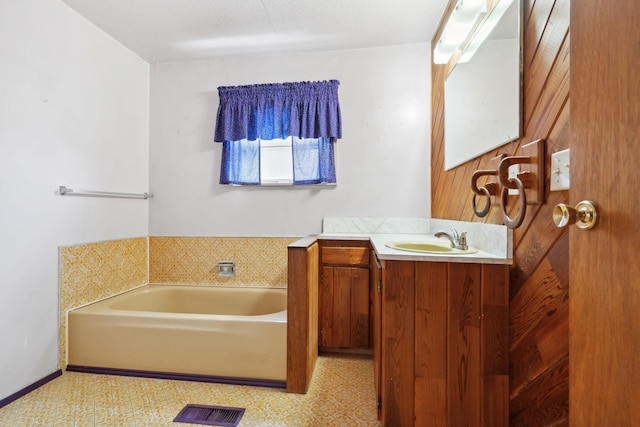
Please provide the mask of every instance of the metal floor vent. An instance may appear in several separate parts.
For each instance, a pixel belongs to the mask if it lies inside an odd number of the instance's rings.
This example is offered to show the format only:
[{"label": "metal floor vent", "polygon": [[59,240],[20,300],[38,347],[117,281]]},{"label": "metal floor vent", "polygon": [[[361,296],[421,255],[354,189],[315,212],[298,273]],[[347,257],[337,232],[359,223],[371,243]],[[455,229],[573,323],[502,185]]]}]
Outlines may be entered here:
[{"label": "metal floor vent", "polygon": [[173,421],[177,422],[208,425],[214,426],[233,427],[237,426],[246,410],[241,408],[187,404],[180,412]]}]

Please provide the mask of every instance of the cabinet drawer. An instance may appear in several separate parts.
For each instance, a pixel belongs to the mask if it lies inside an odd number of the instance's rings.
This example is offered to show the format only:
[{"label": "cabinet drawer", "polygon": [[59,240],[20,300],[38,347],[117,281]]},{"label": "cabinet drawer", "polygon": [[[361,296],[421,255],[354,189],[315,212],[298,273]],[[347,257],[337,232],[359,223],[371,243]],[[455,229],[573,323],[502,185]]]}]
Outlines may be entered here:
[{"label": "cabinet drawer", "polygon": [[321,258],[323,264],[358,265],[369,265],[369,248],[363,247],[323,247],[321,251]]}]

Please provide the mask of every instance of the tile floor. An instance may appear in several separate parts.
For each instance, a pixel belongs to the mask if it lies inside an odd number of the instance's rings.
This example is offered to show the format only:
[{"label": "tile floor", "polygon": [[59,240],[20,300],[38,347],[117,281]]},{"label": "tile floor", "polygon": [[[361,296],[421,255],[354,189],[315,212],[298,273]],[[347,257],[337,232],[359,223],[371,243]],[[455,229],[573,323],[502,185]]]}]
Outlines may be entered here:
[{"label": "tile floor", "polygon": [[373,361],[368,357],[341,355],[321,355],[318,360],[309,392],[304,395],[287,393],[279,389],[101,375],[68,372],[25,396],[0,409],[0,426],[12,427],[27,426],[118,426],[198,426],[194,424],[173,423],[173,419],[187,403],[196,404],[242,407],[247,409],[238,426],[335,427],[381,426],[377,420],[373,379]]}]

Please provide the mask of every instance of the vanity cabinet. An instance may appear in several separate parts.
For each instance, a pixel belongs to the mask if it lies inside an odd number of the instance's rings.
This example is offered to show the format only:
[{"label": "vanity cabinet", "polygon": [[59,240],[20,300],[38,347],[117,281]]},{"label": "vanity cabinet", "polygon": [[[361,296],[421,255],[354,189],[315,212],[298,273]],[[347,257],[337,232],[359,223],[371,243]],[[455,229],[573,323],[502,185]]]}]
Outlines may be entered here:
[{"label": "vanity cabinet", "polygon": [[358,352],[373,352],[375,388],[379,417],[385,427],[424,426],[468,426],[507,427],[509,408],[508,322],[509,304],[509,264],[435,261],[410,255],[397,260],[397,255],[375,252],[368,241],[315,239],[310,237],[288,246],[288,303],[287,392],[306,393],[311,380],[319,348]]},{"label": "vanity cabinet", "polygon": [[369,266],[371,249],[368,241],[344,241],[320,240],[320,261],[318,295],[318,341],[319,347],[327,349],[343,349],[358,350],[370,348],[370,273]]},{"label": "vanity cabinet", "polygon": [[509,388],[507,336],[508,332],[508,265],[413,261],[382,260],[378,273],[381,277],[380,302],[375,308],[373,319],[380,319],[380,345],[374,344],[374,357],[381,419],[383,426],[508,426],[508,392]]}]

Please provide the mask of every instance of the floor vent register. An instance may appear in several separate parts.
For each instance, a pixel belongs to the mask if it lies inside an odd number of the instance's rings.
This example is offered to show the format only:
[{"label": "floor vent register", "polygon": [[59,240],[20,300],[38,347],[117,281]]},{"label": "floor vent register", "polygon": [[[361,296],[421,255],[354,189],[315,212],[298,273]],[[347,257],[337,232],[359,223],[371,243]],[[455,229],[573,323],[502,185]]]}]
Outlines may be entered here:
[{"label": "floor vent register", "polygon": [[176,422],[198,424],[226,427],[234,427],[238,425],[246,409],[241,408],[214,406],[191,404],[187,404],[180,412],[173,421]]}]

